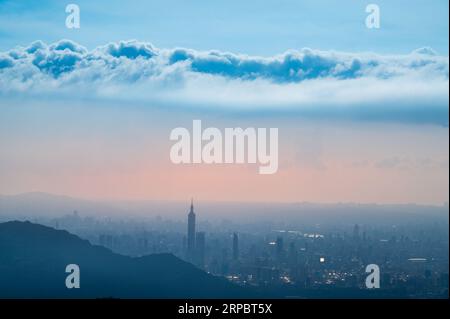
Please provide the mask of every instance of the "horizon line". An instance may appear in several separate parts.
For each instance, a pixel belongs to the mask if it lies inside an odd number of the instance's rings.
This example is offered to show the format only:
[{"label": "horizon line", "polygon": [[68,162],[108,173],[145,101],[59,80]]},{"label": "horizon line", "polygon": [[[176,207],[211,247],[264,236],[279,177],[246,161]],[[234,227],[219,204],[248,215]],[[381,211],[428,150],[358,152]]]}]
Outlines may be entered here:
[{"label": "horizon line", "polygon": [[[260,201],[250,200],[246,201],[240,200],[214,199],[208,199],[202,200],[197,196],[196,202],[210,203],[233,204],[241,203],[242,204],[258,204],[291,205],[300,205],[304,204],[321,205],[349,205],[347,206],[355,205],[368,206],[372,205],[379,206],[406,206],[431,207],[442,208],[449,207],[449,202],[445,201],[440,204],[436,203],[425,203],[403,202],[394,203],[384,202],[359,202],[349,201],[327,202],[303,200],[295,201]],[[24,192],[9,194],[0,193],[0,197],[16,197],[28,195],[44,195],[69,199],[93,202],[185,202],[190,203],[190,198],[184,199],[165,199],[143,198],[89,198],[80,196],[64,194],[59,194],[41,191],[27,191],[29,192]]]}]

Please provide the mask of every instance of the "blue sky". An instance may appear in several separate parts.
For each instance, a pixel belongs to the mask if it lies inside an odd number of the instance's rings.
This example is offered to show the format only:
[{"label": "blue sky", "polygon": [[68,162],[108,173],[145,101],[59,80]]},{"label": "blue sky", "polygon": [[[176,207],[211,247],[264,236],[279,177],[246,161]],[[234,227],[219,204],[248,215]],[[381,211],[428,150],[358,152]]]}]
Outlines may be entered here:
[{"label": "blue sky", "polygon": [[[198,0],[132,1],[54,1],[46,0],[38,1],[26,0],[22,1],[0,0],[0,50],[6,50],[19,45],[26,45],[38,39],[48,42],[53,42],[63,38],[71,39],[91,49],[99,45],[114,41],[133,39],[152,43],[158,47],[185,47],[200,50],[212,49],[265,56],[284,52],[289,49],[299,49],[305,47],[323,50],[352,51],[373,51],[379,53],[407,53],[419,47],[430,46],[442,55],[448,55],[448,0],[418,1],[393,0],[386,1],[332,0],[315,1],[305,0],[274,0],[258,1],[252,0],[202,1]],[[81,7],[81,30],[65,29],[65,6],[72,2]],[[366,29],[364,22],[366,17],[365,6],[372,2],[378,4],[381,10],[381,29]]]},{"label": "blue sky", "polygon": [[[294,108],[303,115],[359,119],[388,120],[448,125],[448,1],[374,1],[381,10],[381,29],[368,29],[365,24],[368,1],[334,0],[201,1],[197,0],[136,1],[22,1],[0,0],[0,91],[4,96],[30,94],[81,96],[139,101],[150,103],[202,107],[214,110],[220,108],[255,109],[262,113],[265,107],[277,111]],[[81,12],[81,29],[66,29],[66,6],[71,2],[78,4]]]},{"label": "blue sky", "polygon": [[[343,201],[391,203],[411,202],[441,204],[448,199],[448,108],[449,102],[448,1],[358,1],[242,0],[88,1],[20,1],[0,0],[0,144],[5,152],[0,152],[0,193],[9,194],[32,191],[61,193],[79,197],[185,199],[195,194],[211,200],[251,200],[339,202]],[[194,118],[214,127],[280,127],[280,170],[274,177],[262,179],[251,167],[174,167],[168,159],[170,144],[167,136],[174,127],[190,127]],[[381,7],[381,30],[367,30],[365,6],[373,2]],[[72,2],[81,7],[81,30],[67,29],[65,7]]]}]

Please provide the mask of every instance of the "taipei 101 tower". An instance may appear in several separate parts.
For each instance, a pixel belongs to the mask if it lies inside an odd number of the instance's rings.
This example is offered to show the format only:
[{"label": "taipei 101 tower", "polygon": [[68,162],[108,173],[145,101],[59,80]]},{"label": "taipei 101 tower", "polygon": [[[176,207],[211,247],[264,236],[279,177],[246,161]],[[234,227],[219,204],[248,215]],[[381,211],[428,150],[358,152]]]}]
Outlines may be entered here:
[{"label": "taipei 101 tower", "polygon": [[188,215],[188,226],[187,247],[187,256],[188,260],[193,261],[195,256],[195,239],[196,233],[195,228],[196,216],[194,212],[193,201],[191,198],[191,202],[190,211]]}]

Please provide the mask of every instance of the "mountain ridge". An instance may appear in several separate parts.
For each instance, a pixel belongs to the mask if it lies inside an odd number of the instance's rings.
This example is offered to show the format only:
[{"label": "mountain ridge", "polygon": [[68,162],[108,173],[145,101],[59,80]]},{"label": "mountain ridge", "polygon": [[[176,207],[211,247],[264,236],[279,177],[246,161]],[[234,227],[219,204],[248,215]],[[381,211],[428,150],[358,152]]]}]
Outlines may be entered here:
[{"label": "mountain ridge", "polygon": [[[171,254],[157,254],[140,257],[130,257],[117,254],[106,248],[94,245],[68,232],[29,222],[11,221],[0,224],[0,297],[7,298],[195,298],[234,298],[245,297],[249,291],[229,283],[226,279],[210,275]],[[67,264],[77,264],[80,268],[80,289],[68,289],[65,285],[65,279],[69,274],[64,272]]]}]

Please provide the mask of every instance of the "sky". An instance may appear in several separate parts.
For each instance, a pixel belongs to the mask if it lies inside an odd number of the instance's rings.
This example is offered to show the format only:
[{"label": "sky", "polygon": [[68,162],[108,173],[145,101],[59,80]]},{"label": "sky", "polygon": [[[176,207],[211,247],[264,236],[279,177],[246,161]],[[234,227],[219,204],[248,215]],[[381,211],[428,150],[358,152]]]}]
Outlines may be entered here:
[{"label": "sky", "polygon": [[[381,29],[366,29],[366,1],[133,1],[131,5],[118,1],[77,1],[81,11],[81,29],[65,28],[65,1],[0,1],[0,195],[39,191],[86,198],[186,200],[193,196],[203,200],[297,202],[415,203],[441,205],[449,200],[448,93],[448,1],[377,1],[381,11]],[[279,171],[272,175],[258,175],[257,165],[176,165],[169,160],[171,129],[178,127],[191,128],[193,119],[200,119],[205,125],[222,129],[229,127],[277,127],[279,131]]]},{"label": "sky", "polygon": [[183,47],[201,50],[217,50],[265,56],[278,54],[290,49],[300,49],[306,47],[321,50],[331,50],[357,52],[368,51],[380,53],[405,54],[424,46],[431,47],[442,55],[448,55],[448,0],[425,1],[421,0],[380,0],[372,1],[380,6],[381,28],[377,30],[365,28],[366,6],[372,2],[357,0],[267,0],[263,1],[249,0],[208,1],[196,0],[187,1],[177,0],[154,1],[134,0],[124,5],[122,0],[98,1],[81,0],[72,2],[79,5],[81,13],[81,29],[65,29],[65,7],[70,1],[44,0],[40,1],[26,0],[20,1],[0,0],[0,49],[10,49],[17,45],[26,45],[38,39],[51,43],[66,38],[76,41],[91,49],[109,42],[133,39],[152,43],[156,46],[166,48]]}]

